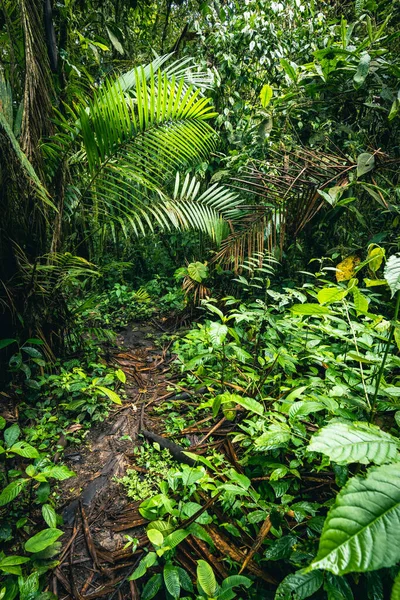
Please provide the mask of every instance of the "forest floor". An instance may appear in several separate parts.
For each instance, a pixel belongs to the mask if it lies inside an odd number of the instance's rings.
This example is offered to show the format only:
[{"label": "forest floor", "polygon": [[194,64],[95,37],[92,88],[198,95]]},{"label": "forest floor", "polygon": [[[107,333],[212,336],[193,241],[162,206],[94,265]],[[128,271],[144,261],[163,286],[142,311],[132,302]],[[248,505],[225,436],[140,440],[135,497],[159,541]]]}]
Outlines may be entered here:
[{"label": "forest floor", "polygon": [[[64,502],[63,515],[66,534],[59,566],[55,569],[52,582],[53,591],[58,598],[66,600],[70,598],[139,598],[135,583],[126,581],[142,554],[142,549],[148,542],[142,526],[148,522],[139,515],[138,508],[140,503],[129,500],[123,488],[115,479],[124,475],[127,469],[141,469],[133,464],[135,446],[141,443],[138,439],[140,429],[157,430],[157,422],[149,417],[147,409],[153,404],[175,394],[166,390],[171,384],[169,363],[174,359],[168,353],[168,345],[161,349],[153,341],[163,333],[154,326],[147,324],[134,324],[122,333],[118,340],[118,347],[113,350],[109,359],[111,363],[124,371],[128,380],[125,387],[126,397],[121,407],[112,412],[104,422],[94,425],[86,439],[87,443],[77,448],[66,449],[64,457],[66,464],[76,473],[76,477],[65,482],[62,491]],[[124,549],[127,535],[138,538],[138,546],[134,554],[131,547]]]}]

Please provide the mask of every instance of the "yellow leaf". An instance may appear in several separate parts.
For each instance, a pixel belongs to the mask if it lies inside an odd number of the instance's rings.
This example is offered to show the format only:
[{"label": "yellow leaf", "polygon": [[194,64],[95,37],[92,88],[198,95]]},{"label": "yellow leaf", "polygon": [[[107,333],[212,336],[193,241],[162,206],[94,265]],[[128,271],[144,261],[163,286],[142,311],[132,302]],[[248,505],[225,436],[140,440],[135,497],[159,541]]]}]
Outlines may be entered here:
[{"label": "yellow leaf", "polygon": [[370,270],[374,273],[379,269],[382,263],[383,259],[385,255],[385,249],[380,247],[372,244],[368,248],[368,252],[367,259],[369,262],[369,266]]},{"label": "yellow leaf", "polygon": [[338,282],[345,281],[349,280],[354,277],[355,273],[355,267],[359,264],[360,260],[358,257],[353,255],[346,258],[340,263],[336,267],[336,278]]}]

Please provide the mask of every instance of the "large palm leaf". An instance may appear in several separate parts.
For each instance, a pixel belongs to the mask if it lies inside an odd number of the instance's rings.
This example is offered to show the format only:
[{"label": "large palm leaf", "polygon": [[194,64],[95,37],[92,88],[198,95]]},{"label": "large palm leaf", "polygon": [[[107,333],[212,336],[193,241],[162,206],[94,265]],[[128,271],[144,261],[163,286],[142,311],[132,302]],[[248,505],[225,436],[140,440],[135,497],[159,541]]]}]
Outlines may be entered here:
[{"label": "large palm leaf", "polygon": [[[195,181],[187,198],[188,185],[182,187],[182,192],[179,196],[179,185],[172,191],[177,170],[185,170],[200,160],[206,159],[215,147],[216,134],[208,122],[215,115],[208,99],[203,96],[201,89],[208,85],[207,75],[192,72],[187,58],[161,72],[160,67],[168,57],[161,57],[148,66],[135,68],[116,79],[107,79],[91,100],[77,107],[74,116],[74,125],[65,129],[64,136],[80,145],[70,161],[71,166],[83,181],[73,212],[83,215],[88,225],[97,228],[107,223],[119,224],[123,229],[130,228],[138,235],[156,226],[162,229],[195,227],[208,233],[217,240],[222,236],[221,220],[229,207],[238,205],[237,196],[224,188],[213,186],[207,194],[198,195],[199,186]],[[198,197],[193,196],[194,188]]]}]

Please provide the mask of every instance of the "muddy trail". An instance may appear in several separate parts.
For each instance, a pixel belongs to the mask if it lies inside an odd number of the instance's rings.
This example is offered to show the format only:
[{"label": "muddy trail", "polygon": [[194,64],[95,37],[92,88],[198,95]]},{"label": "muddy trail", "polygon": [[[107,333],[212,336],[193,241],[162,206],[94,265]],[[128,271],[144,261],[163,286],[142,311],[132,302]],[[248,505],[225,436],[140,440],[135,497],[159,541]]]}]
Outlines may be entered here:
[{"label": "muddy trail", "polygon": [[[123,405],[115,409],[103,423],[95,424],[82,447],[65,448],[64,462],[76,473],[76,477],[67,480],[62,488],[64,529],[63,544],[58,565],[52,573],[49,588],[60,600],[128,599],[135,600],[141,598],[137,583],[127,580],[140,561],[149,543],[145,530],[148,521],[141,516],[138,509],[141,501],[134,502],[128,498],[122,485],[115,481],[130,469],[145,472],[143,468],[136,466],[134,448],[147,440],[168,448],[177,462],[195,464],[182,451],[181,447],[166,438],[162,418],[151,411],[165,401],[188,399],[198,401],[196,397],[190,398],[190,391],[178,393],[174,388],[180,377],[171,367],[175,357],[171,354],[169,341],[164,345],[154,343],[164,332],[154,325],[136,324],[121,334],[109,360],[111,364],[123,370],[127,378]],[[191,535],[179,546],[176,559],[195,581],[197,559],[203,559],[213,565],[217,578],[222,580],[228,573],[223,561],[227,558],[240,564],[247,570],[271,584],[275,583],[273,578],[259,569],[251,560],[269,530],[270,524],[266,523],[261,527],[259,535],[253,540],[247,533],[238,543],[220,530],[217,523],[226,522],[226,517],[219,512],[214,499],[203,494],[203,508],[183,525],[189,525],[204,512],[212,513],[214,522],[206,528],[214,543],[213,555],[205,542]],[[235,428],[229,421],[207,419],[182,431],[190,442],[190,453],[205,454],[211,447],[220,449],[235,469],[242,471],[233,447],[227,435]],[[127,537],[137,538],[138,544],[134,552],[131,547],[126,547]],[[155,598],[164,598],[162,593]]]}]

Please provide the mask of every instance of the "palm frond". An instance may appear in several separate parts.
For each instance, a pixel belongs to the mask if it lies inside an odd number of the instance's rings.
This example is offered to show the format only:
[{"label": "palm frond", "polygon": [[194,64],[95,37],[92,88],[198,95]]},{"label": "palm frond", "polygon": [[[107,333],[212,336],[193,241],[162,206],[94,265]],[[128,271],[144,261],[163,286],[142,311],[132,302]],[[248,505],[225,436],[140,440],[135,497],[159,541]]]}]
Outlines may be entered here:
[{"label": "palm frond", "polygon": [[200,228],[216,239],[221,228],[215,225],[221,216],[220,203],[233,201],[237,194],[212,186],[211,191],[195,201],[192,188],[190,201],[184,203],[182,199],[168,198],[163,190],[179,168],[187,168],[195,161],[206,158],[215,147],[216,135],[207,121],[215,115],[208,99],[201,96],[200,90],[186,85],[185,79],[168,78],[166,73],[154,72],[152,67],[134,69],[135,84],[128,95],[120,86],[119,81],[110,80],[105,83],[90,103],[80,109],[79,118],[82,147],[81,155],[75,157],[88,174],[86,186],[82,193],[82,203],[95,222],[109,220],[130,225],[136,234],[145,233],[146,229],[154,230],[154,225],[167,229],[171,226],[184,228],[193,227]]},{"label": "palm frond", "polygon": [[97,266],[81,257],[75,256],[68,252],[64,253],[51,253],[41,256],[33,265],[28,259],[22,248],[16,246],[16,254],[20,267],[22,284],[30,286],[35,292],[38,295],[51,297],[59,291],[74,282],[79,280],[81,284],[88,280],[101,276]]},{"label": "palm frond", "polygon": [[271,159],[262,161],[254,161],[244,169],[241,177],[234,180],[234,188],[255,195],[260,204],[241,207],[244,212],[240,218],[232,222],[232,233],[223,241],[220,251],[213,257],[213,262],[219,262],[233,267],[235,272],[239,272],[244,259],[257,254],[282,252],[286,241],[295,239],[325,204],[318,190],[333,186],[344,185],[348,180],[348,172],[357,166],[344,156],[324,153],[315,154],[313,151],[302,148],[293,153],[281,153],[271,150]]}]

